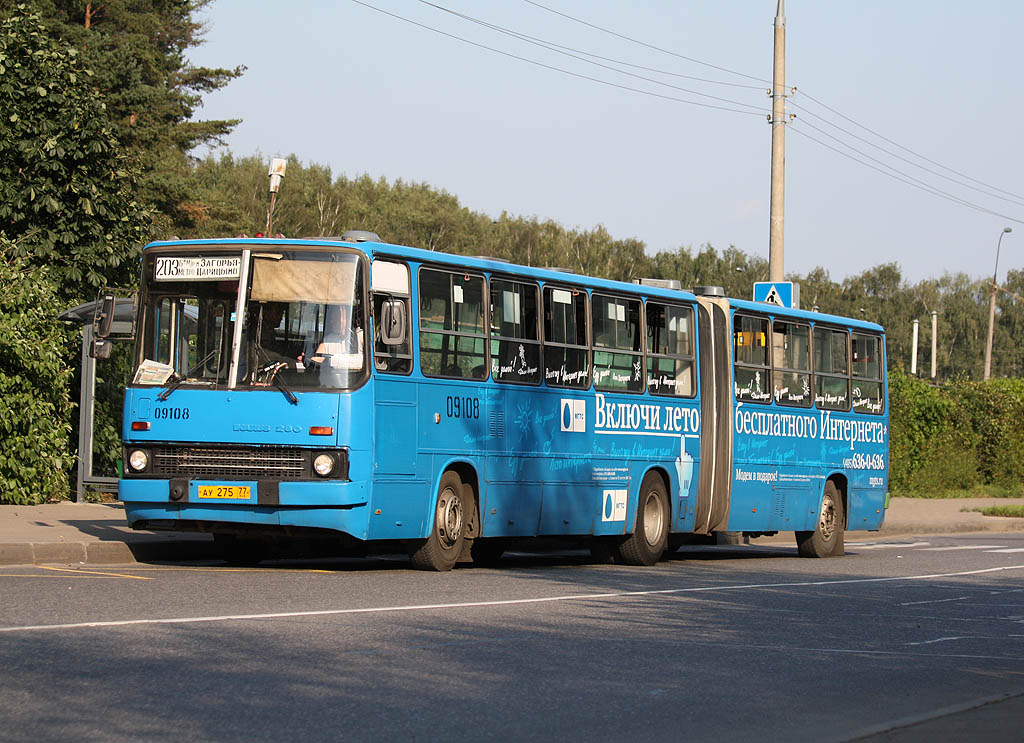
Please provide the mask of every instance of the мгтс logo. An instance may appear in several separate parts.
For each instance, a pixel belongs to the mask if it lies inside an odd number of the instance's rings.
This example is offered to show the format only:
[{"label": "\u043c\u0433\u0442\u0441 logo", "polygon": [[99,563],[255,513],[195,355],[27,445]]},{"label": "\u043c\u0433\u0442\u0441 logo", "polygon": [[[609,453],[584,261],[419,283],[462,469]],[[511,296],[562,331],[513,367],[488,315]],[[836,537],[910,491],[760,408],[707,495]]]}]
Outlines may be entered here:
[{"label": "\u043c\u0433\u0442\u0441 logo", "polygon": [[561,399],[561,431],[580,432],[586,432],[586,401],[581,399]]}]

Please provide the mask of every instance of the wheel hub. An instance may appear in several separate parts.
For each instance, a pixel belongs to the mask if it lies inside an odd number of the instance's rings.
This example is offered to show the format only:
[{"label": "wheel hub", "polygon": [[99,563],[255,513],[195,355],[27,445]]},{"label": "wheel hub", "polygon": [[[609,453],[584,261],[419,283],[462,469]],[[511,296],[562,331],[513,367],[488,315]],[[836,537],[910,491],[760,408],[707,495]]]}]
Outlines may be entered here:
[{"label": "wheel hub", "polygon": [[439,497],[437,511],[437,531],[440,544],[444,549],[450,549],[454,547],[462,531],[463,523],[463,512],[461,499],[451,488],[443,490]]},{"label": "wheel hub", "polygon": [[644,505],[643,517],[644,519],[644,535],[647,543],[653,546],[656,545],[660,538],[663,524],[662,523],[664,516],[657,493],[651,491],[647,496]]},{"label": "wheel hub", "polygon": [[827,541],[833,538],[836,528],[836,511],[835,504],[831,496],[827,495],[823,498],[819,522],[819,530],[823,539]]}]

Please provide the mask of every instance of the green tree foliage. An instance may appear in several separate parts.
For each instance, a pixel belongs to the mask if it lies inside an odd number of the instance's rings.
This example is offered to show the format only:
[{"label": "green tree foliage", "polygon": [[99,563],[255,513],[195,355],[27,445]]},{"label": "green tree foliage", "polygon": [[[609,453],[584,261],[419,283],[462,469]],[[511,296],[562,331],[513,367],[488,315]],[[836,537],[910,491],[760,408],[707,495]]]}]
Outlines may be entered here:
[{"label": "green tree foliage", "polygon": [[0,236],[0,445],[0,504],[30,504],[67,496],[69,475],[73,459],[69,453],[68,440],[71,431],[69,387],[72,374],[59,353],[78,338],[74,331],[56,319],[55,306],[56,296],[46,271],[17,256],[15,246]]},{"label": "green tree foliage", "polygon": [[[201,43],[202,27],[194,17],[213,0],[29,0],[29,5],[41,15],[50,36],[63,45],[73,47],[92,74],[91,84],[102,94],[106,107],[105,120],[126,153],[142,165],[137,198],[159,211],[155,234],[164,235],[191,225],[196,217],[189,153],[198,145],[218,143],[240,120],[191,121],[204,94],[219,89],[244,72],[243,66],[232,69],[197,67],[188,62],[185,52]],[[9,4],[14,0],[0,0],[0,5]]]},{"label": "green tree foliage", "polygon": [[134,197],[134,170],[107,126],[103,104],[76,50],[62,46],[47,35],[38,17],[20,6],[0,22],[0,186],[0,233],[15,241],[6,249],[39,267],[48,266],[60,300],[68,303],[95,294],[96,287],[119,280],[127,281],[134,268],[132,262],[145,236],[145,212]]},{"label": "green tree foliage", "polygon": [[[374,230],[384,241],[461,254],[491,256],[537,266],[557,266],[581,273],[628,280],[648,273],[649,262],[642,243],[636,239],[616,240],[601,226],[588,230],[567,230],[551,221],[544,222],[503,214],[497,221],[463,207],[455,196],[423,184],[410,184],[400,180],[390,183],[384,179],[333,177],[329,169],[318,165],[304,165],[292,157],[275,211],[274,232],[292,236],[337,236],[350,229]],[[227,153],[219,158],[208,157],[196,167],[201,220],[183,235],[198,237],[219,237],[262,232],[266,229],[268,198],[267,162],[259,157],[236,158]]]}]

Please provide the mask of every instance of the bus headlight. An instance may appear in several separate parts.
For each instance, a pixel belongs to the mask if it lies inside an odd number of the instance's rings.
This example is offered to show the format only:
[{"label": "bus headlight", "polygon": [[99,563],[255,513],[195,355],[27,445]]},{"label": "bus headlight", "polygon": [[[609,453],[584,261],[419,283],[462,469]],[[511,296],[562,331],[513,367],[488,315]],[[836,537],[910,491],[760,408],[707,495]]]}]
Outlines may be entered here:
[{"label": "bus headlight", "polygon": [[136,472],[142,472],[148,467],[149,461],[149,456],[146,451],[139,449],[135,449],[130,452],[128,459],[129,468]]},{"label": "bus headlight", "polygon": [[336,461],[335,457],[327,453],[320,453],[313,459],[313,468],[317,475],[322,477],[326,477],[332,474],[336,465]]}]

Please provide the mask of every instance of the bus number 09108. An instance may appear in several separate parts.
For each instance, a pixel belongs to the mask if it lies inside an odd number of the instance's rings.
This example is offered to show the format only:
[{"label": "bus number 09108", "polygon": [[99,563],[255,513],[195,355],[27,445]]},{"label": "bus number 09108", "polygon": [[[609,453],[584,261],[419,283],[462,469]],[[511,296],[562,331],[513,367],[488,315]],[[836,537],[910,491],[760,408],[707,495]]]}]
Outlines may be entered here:
[{"label": "bus number 09108", "polygon": [[452,418],[477,419],[480,417],[480,403],[479,398],[469,397],[448,396],[446,399],[446,411],[447,417]]}]

